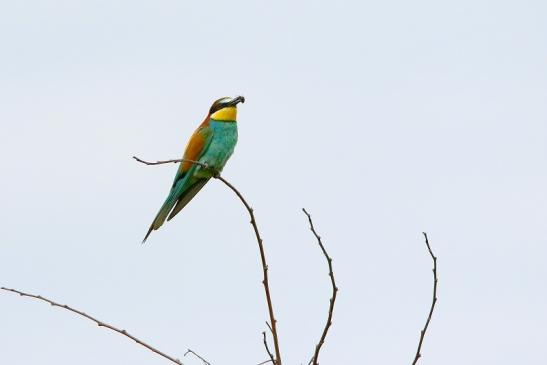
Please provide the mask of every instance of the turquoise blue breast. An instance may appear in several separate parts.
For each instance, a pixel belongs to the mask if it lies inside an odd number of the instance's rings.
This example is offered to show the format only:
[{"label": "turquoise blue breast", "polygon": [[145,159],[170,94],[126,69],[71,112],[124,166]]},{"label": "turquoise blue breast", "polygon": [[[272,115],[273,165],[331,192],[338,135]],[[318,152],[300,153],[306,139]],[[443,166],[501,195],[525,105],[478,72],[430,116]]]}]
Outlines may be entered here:
[{"label": "turquoise blue breast", "polygon": [[222,122],[211,120],[210,123],[210,127],[213,131],[212,139],[205,153],[200,160],[206,163],[217,171],[221,171],[232,154],[236,145],[238,136],[237,131],[237,122]]}]

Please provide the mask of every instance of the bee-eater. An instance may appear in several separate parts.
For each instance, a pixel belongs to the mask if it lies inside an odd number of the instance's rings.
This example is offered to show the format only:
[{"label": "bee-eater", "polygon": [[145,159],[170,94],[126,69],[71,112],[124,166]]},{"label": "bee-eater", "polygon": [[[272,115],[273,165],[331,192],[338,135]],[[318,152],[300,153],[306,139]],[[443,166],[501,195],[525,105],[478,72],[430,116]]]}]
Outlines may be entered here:
[{"label": "bee-eater", "polygon": [[181,162],[167,198],[163,204],[151,225],[142,243],[144,243],[152,231],[159,229],[166,220],[170,220],[182,210],[203,187],[214,174],[221,172],[227,161],[233,153],[237,140],[237,104],[246,101],[242,95],[234,98],[227,97],[221,98],[213,103],[205,119],[193,133],[187,145],[182,159],[200,162],[197,164],[189,161]]}]

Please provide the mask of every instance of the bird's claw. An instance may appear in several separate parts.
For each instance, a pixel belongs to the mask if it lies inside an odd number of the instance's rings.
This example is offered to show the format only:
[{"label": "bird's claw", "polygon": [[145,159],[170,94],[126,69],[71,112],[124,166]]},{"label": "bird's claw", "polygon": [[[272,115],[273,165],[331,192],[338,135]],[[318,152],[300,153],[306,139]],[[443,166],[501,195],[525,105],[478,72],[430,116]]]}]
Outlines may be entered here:
[{"label": "bird's claw", "polygon": [[207,162],[203,162],[202,165],[203,169],[208,170],[209,170],[214,178],[216,178],[220,177],[220,171],[210,166]]}]

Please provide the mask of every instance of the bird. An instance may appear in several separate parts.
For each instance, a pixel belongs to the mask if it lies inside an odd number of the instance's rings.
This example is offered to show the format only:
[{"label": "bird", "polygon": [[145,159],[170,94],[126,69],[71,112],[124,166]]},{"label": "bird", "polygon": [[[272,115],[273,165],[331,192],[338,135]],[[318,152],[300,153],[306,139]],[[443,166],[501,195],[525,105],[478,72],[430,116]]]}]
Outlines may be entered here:
[{"label": "bird", "polygon": [[180,164],[167,197],[149,228],[142,242],[145,243],[152,231],[157,230],[164,224],[165,220],[169,221],[177,215],[194,197],[212,177],[221,172],[234,150],[238,139],[237,124],[237,104],[246,102],[243,96],[235,97],[223,97],[213,102],[204,120],[193,133],[186,146],[183,156],[183,160]]}]

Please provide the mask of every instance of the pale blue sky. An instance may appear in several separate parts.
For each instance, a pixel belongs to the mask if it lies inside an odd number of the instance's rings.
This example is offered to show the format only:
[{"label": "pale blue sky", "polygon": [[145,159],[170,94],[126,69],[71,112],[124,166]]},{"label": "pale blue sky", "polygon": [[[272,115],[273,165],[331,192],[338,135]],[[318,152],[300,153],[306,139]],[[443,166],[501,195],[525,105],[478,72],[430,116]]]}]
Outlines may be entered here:
[{"label": "pale blue sky", "polygon": [[[176,166],[145,167],[131,160],[132,154],[154,160],[180,157],[187,139],[217,97],[242,94],[248,101],[239,110],[240,141],[223,175],[242,190],[255,209],[268,254],[272,289],[285,364],[306,363],[323,328],[330,290],[325,262],[299,208],[308,207],[333,258],[340,291],[333,326],[321,356],[321,364],[410,364],[431,301],[431,264],[420,232],[427,231],[439,262],[439,301],[419,364],[535,364],[546,363],[547,281],[547,3],[540,1],[396,1],[368,2],[276,1],[185,2],[175,1],[33,1],[3,2],[0,6],[0,43],[1,203],[0,284],[44,295],[84,310],[133,333],[176,357],[190,347],[215,364],[255,364],[267,359],[260,339],[267,317],[256,244],[245,212],[230,191],[213,180],[178,217],[153,234],[145,246],[139,243],[168,191]],[[0,364],[169,364],[128,340],[56,308],[0,292]],[[198,360],[186,359],[185,365],[199,364]]]}]

